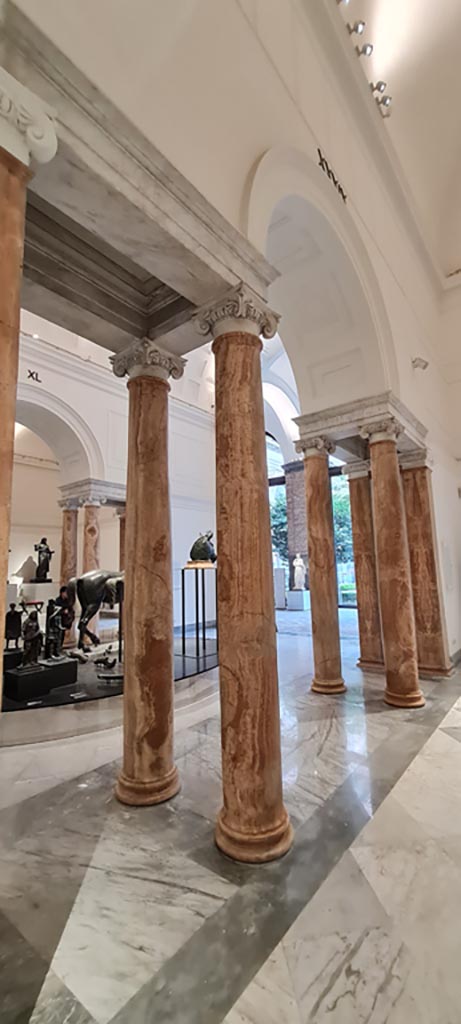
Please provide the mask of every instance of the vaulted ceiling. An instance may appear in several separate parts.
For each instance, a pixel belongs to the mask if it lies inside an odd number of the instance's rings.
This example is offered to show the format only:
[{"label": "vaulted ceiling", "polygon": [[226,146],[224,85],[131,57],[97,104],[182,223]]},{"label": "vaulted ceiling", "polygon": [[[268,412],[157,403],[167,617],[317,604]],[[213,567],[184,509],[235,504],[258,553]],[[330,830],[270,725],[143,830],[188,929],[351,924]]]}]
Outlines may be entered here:
[{"label": "vaulted ceiling", "polygon": [[[458,112],[461,81],[461,0],[351,0],[340,5],[339,11],[345,21],[365,20],[367,26],[360,40],[373,42],[374,52],[370,58],[361,58],[363,71],[371,81],[385,80],[393,98],[392,115],[383,123],[383,130],[388,132],[403,170],[425,238],[436,261],[445,276],[461,274],[461,120]],[[352,36],[351,45],[358,40]]]}]

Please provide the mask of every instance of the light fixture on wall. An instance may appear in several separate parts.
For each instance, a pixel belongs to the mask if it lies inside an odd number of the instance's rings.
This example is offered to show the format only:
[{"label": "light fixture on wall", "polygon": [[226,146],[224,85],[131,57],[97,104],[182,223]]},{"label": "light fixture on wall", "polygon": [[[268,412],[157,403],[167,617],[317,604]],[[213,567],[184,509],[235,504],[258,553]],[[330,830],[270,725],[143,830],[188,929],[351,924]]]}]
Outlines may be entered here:
[{"label": "light fixture on wall", "polygon": [[392,97],[389,95],[385,95],[381,97],[375,97],[378,106],[383,117],[389,117],[391,114]]},{"label": "light fixture on wall", "polygon": [[369,43],[365,43],[360,47],[356,45],[356,51],[359,57],[363,56],[370,57],[373,52],[373,44]]},{"label": "light fixture on wall", "polygon": [[387,83],[382,80],[377,81],[379,82],[374,83],[370,83],[370,87],[373,93],[377,92],[380,94],[384,94],[387,87]]},{"label": "light fixture on wall", "polygon": [[339,5],[341,4],[345,5],[345,6],[349,4],[350,0],[337,0],[337,4]]},{"label": "light fixture on wall", "polygon": [[352,25],[348,22],[347,27],[349,34],[353,34],[362,35],[366,26],[366,22],[362,20],[356,20]]}]

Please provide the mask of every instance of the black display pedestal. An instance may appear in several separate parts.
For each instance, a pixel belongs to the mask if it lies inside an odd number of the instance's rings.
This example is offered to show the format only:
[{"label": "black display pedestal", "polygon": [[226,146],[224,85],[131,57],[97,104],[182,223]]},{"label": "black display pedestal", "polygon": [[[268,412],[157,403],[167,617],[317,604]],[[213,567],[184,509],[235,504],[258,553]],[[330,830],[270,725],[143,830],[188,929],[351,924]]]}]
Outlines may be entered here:
[{"label": "black display pedestal", "polygon": [[21,671],[16,668],[7,670],[4,676],[5,694],[10,699],[20,702],[40,697],[49,693],[53,688],[75,684],[77,680],[77,661],[70,659],[52,664],[46,664],[40,663],[36,670]]},{"label": "black display pedestal", "polygon": [[[182,656],[186,657],[186,636],[187,632],[186,619],[186,572],[192,572],[195,577],[195,655],[197,659],[207,651],[206,603],[205,571],[213,570],[215,575],[215,598],[217,610],[217,572],[214,564],[205,562],[189,562],[181,571],[181,586],[182,624]],[[217,620],[216,622],[216,643],[217,641]],[[199,585],[199,573],[201,578]],[[200,590],[201,592],[201,603],[200,600]],[[201,605],[201,616],[200,613],[200,603]]]},{"label": "black display pedestal", "polygon": [[22,663],[23,651],[19,648],[11,648],[8,650],[4,650],[3,655],[3,672],[17,668]]}]

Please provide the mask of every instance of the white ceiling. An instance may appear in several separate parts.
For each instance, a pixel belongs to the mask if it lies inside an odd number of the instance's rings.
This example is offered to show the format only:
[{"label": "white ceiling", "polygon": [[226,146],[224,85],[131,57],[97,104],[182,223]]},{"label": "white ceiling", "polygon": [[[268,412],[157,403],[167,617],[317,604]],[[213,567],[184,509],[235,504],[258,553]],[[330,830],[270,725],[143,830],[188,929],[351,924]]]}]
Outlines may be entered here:
[{"label": "white ceiling", "polygon": [[[386,80],[393,99],[393,112],[383,125],[383,130],[388,132],[395,148],[415,204],[422,229],[437,263],[446,276],[461,268],[461,121],[458,112],[461,79],[461,0],[351,0],[348,5],[343,4],[338,8],[345,21],[365,20],[366,28],[361,40],[373,42],[374,50],[371,58],[361,58],[362,67],[369,80]],[[358,39],[354,35],[350,45]]]}]

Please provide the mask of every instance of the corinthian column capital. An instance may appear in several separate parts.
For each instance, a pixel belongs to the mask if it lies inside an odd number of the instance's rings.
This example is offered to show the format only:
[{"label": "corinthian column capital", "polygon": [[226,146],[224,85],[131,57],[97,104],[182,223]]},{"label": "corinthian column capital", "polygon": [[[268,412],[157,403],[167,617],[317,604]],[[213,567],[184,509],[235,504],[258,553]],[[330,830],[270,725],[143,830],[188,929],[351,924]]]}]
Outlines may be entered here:
[{"label": "corinthian column capital", "polygon": [[184,359],[162,349],[155,342],[148,338],[140,340],[135,340],[126,348],[110,358],[114,374],[119,377],[128,375],[130,379],[143,376],[156,377],[167,381],[170,376],[174,379],[178,379],[182,377],[186,363]]},{"label": "corinthian column capital", "polygon": [[224,334],[237,332],[244,333],[249,333],[269,339],[275,335],[280,316],[268,307],[264,299],[241,281],[237,286],[231,289],[223,296],[214,302],[198,311],[194,318],[195,324],[199,333],[203,335],[212,334],[214,339]]},{"label": "corinthian column capital", "polygon": [[57,138],[54,121],[54,112],[38,98],[0,66],[0,146],[26,166],[28,167],[32,158],[39,163],[47,163],[53,158],[57,150]]},{"label": "corinthian column capital", "polygon": [[335,449],[335,443],[325,436],[315,436],[317,437],[303,438],[296,442],[296,451],[302,453],[305,458],[321,454],[329,455],[334,453]]},{"label": "corinthian column capital", "polygon": [[381,441],[396,441],[399,436],[403,431],[403,427],[394,416],[390,416],[377,421],[373,421],[360,425],[359,430],[360,436],[371,444]]}]

